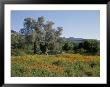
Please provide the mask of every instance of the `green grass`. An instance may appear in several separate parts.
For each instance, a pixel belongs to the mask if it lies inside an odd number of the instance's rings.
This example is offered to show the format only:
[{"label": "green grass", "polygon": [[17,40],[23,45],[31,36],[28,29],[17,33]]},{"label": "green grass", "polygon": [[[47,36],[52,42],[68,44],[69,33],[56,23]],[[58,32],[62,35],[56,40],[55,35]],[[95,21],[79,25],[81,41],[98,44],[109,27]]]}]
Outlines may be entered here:
[{"label": "green grass", "polygon": [[14,77],[99,77],[100,75],[100,56],[93,55],[89,56],[91,55],[86,56],[88,55],[72,54],[60,54],[56,55],[33,55],[17,56],[12,56],[11,61],[11,76]]}]

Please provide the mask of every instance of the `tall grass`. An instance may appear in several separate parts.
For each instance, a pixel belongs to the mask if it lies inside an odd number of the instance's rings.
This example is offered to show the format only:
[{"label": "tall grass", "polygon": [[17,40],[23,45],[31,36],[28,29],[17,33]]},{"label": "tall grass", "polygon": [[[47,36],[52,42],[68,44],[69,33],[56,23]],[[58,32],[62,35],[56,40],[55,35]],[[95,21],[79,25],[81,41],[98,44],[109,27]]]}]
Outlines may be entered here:
[{"label": "tall grass", "polygon": [[76,54],[68,54],[64,53],[66,54],[50,55],[33,55],[17,56],[12,56],[11,61],[11,76],[14,77],[96,77],[100,76],[100,60],[99,56],[91,55],[91,56]]}]

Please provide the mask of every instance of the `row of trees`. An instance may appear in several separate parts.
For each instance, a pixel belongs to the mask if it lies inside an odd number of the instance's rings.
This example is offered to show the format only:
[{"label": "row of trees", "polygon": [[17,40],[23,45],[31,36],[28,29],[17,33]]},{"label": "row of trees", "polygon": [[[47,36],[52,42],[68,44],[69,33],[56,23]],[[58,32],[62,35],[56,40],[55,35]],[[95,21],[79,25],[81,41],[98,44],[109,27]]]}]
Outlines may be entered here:
[{"label": "row of trees", "polygon": [[24,27],[18,32],[17,32],[13,30],[11,32],[11,45],[12,49],[21,49],[29,51],[32,53],[36,54],[37,53],[48,54],[49,51],[56,51],[56,50],[61,53],[61,52],[65,51],[66,52],[70,51],[79,52],[79,51],[85,53],[83,52],[89,53],[87,52],[92,53],[96,53],[98,52],[100,47],[99,46],[99,42],[96,40],[85,40],[78,44],[74,43],[74,41],[62,40],[64,39],[60,37],[61,33],[62,35],[63,27],[59,27],[55,28],[57,29],[53,28],[54,23],[51,21],[45,21],[44,17],[42,15],[40,18],[39,16],[37,20],[36,20],[32,18],[25,18],[24,21]]},{"label": "row of trees", "polygon": [[94,54],[98,53],[99,55],[100,48],[100,44],[98,40],[83,40],[85,41],[80,42],[82,43],[76,44],[73,42],[68,42],[70,41],[65,42],[65,43],[62,47],[63,50],[67,52],[69,51],[73,51],[79,53],[90,53]]}]

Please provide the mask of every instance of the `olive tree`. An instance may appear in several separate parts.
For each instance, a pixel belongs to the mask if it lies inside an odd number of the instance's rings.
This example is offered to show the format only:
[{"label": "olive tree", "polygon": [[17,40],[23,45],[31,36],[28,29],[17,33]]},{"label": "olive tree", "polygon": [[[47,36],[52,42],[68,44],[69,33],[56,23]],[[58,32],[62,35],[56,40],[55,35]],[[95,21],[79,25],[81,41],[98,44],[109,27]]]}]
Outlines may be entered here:
[{"label": "olive tree", "polygon": [[25,44],[32,43],[33,43],[33,47],[34,53],[36,53],[36,49],[39,48],[41,48],[39,49],[43,52],[41,53],[47,54],[47,51],[50,50],[54,50],[57,45],[55,44],[59,42],[59,38],[63,29],[63,27],[57,27],[57,29],[54,29],[53,26],[54,23],[51,21],[45,21],[44,17],[42,15],[40,18],[39,16],[37,20],[36,20],[32,18],[25,18],[24,21],[24,28],[23,28],[19,31],[24,35],[25,35],[26,42],[28,42]]}]

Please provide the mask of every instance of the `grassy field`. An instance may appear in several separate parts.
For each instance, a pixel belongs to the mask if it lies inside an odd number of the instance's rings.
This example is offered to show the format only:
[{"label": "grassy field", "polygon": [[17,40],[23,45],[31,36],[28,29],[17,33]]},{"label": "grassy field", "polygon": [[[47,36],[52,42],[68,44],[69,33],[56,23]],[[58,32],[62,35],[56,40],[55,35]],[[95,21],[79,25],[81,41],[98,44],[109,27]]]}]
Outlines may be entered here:
[{"label": "grassy field", "polygon": [[100,75],[100,56],[89,55],[87,56],[88,55],[72,54],[68,54],[64,53],[66,54],[50,55],[33,55],[17,56],[12,56],[11,61],[11,76],[14,77],[99,77]]}]

